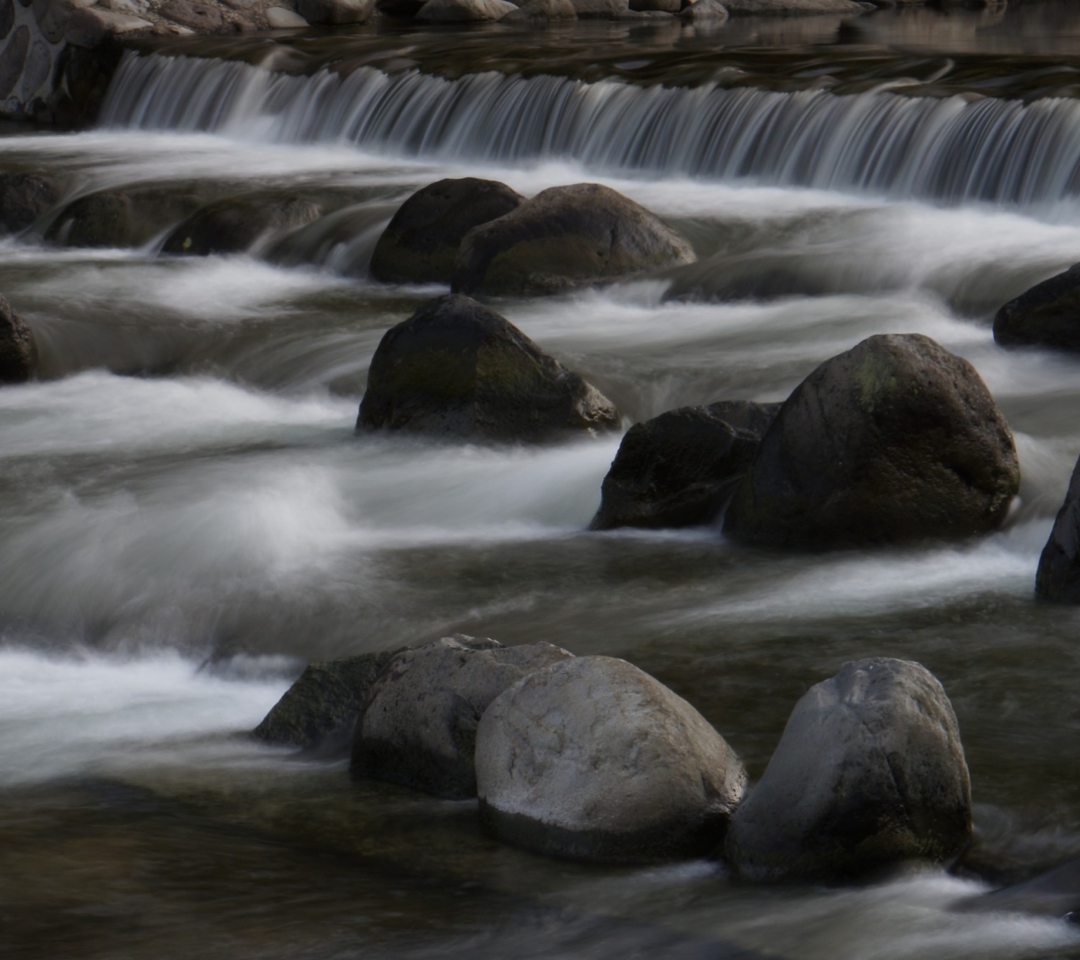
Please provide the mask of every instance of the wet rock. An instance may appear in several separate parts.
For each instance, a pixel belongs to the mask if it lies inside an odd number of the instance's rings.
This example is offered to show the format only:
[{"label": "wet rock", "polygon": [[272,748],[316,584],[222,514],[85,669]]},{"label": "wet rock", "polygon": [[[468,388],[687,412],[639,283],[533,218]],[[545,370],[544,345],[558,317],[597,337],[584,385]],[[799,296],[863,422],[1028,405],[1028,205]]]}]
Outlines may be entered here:
[{"label": "wet rock", "polygon": [[206,255],[247,251],[255,246],[312,222],[321,216],[322,208],[314,202],[300,198],[233,197],[214,202],[197,211],[174,229],[165,241],[163,252],[171,254]]},{"label": "wet rock", "polygon": [[1035,877],[965,901],[959,906],[964,912],[1019,912],[1077,922],[1080,917],[1080,860],[1071,860],[1044,872]]},{"label": "wet rock", "polygon": [[797,15],[820,14],[860,14],[873,7],[849,0],[724,0],[724,5],[732,16],[745,15]]},{"label": "wet rock", "polygon": [[649,211],[603,184],[577,184],[546,189],[504,216],[471,230],[462,241],[452,286],[456,292],[501,295],[551,294],[579,286],[694,261],[691,245]]},{"label": "wet rock", "polygon": [[494,21],[517,9],[515,5],[504,0],[427,0],[416,14],[415,19],[423,21],[452,22],[483,21]]},{"label": "wet rock", "polygon": [[273,29],[299,29],[306,28],[309,24],[304,18],[294,11],[281,7],[270,7],[265,12],[268,26]]},{"label": "wet rock", "polygon": [[21,25],[13,33],[0,55],[0,97],[6,97],[13,91],[21,76],[29,45],[30,37],[29,29],[25,25]]},{"label": "wet rock", "polygon": [[1001,525],[1019,488],[1019,462],[1010,430],[974,367],[923,335],[878,335],[821,364],[791,395],[764,437],[748,473],[737,488],[725,517],[724,532],[734,539],[755,544],[815,549],[894,543],[932,538],[962,538],[989,532]]},{"label": "wet rock", "polygon": [[613,405],[594,388],[549,356],[503,317],[466,297],[448,294],[422,305],[410,318],[387,331],[372,358],[365,395],[360,406],[357,428],[401,430],[505,442],[543,440],[573,431],[614,429],[619,419]]},{"label": "wet rock", "polygon": [[190,28],[200,33],[212,33],[221,29],[224,21],[220,9],[210,4],[197,2],[197,0],[167,0],[157,10],[161,16],[174,22]]},{"label": "wet rock", "polygon": [[521,204],[525,199],[503,183],[473,178],[440,180],[417,191],[404,202],[379,238],[372,256],[370,268],[372,276],[381,281],[392,283],[450,283],[460,244],[466,233],[474,227],[504,215]]},{"label": "wet rock", "polygon": [[720,842],[745,789],[746,774],[734,751],[695,709],[659,682],[625,661],[604,657],[583,657],[550,666],[521,680],[494,701],[481,719],[476,744],[477,784],[484,824],[499,838],[545,854],[606,862],[641,862],[670,857],[703,855]]},{"label": "wet rock", "polygon": [[309,23],[321,25],[341,25],[367,22],[375,10],[375,0],[296,0],[296,12]]},{"label": "wet rock", "polygon": [[197,208],[198,202],[194,195],[165,189],[152,189],[137,191],[103,191],[82,197],[69,204],[51,225],[46,235],[48,241],[73,247],[94,248],[120,248],[141,246],[160,233],[163,226],[189,215]]},{"label": "wet rock", "polygon": [[1068,603],[1080,603],[1080,459],[1073,472],[1064,502],[1058,513],[1049,538],[1041,554],[1036,576],[1036,594],[1040,599]]},{"label": "wet rock", "polygon": [[681,527],[708,524],[716,519],[734,488],[750,465],[762,437],[781,406],[738,401],[726,401],[706,406],[678,408],[632,427],[625,436],[602,486],[602,502],[590,528],[604,530],[626,526],[648,528]]},{"label": "wet rock", "polygon": [[1002,346],[1044,346],[1075,352],[1080,350],[1080,263],[1066,271],[1038,284],[1000,308],[994,319],[993,329],[995,341]]},{"label": "wet rock", "polygon": [[38,355],[36,342],[31,329],[25,321],[10,305],[4,298],[0,295],[0,383],[12,384],[25,382],[33,378],[37,373]]},{"label": "wet rock", "polygon": [[99,47],[107,37],[123,35],[151,29],[153,24],[148,20],[132,15],[112,12],[96,7],[87,7],[74,10],[67,22],[65,37],[68,43],[74,46],[89,49]]},{"label": "wet rock", "polygon": [[515,10],[509,13],[502,19],[506,22],[523,21],[547,21],[570,20],[577,18],[577,13],[571,0],[527,0]]},{"label": "wet rock", "polygon": [[150,11],[151,7],[149,0],[98,0],[97,5],[113,12],[125,14],[133,16],[144,16]]},{"label": "wet rock", "polygon": [[696,0],[681,11],[680,15],[683,19],[692,21],[697,20],[707,20],[717,22],[725,20],[729,17],[728,9],[716,0]]},{"label": "wet rock", "polygon": [[367,704],[373,683],[398,650],[367,654],[309,665],[255,729],[252,735],[268,744],[298,748],[325,757],[348,755],[357,719]]},{"label": "wet rock", "polygon": [[458,635],[396,654],[372,687],[370,700],[357,727],[352,754],[352,771],[358,776],[391,781],[447,798],[464,799],[477,795],[474,759],[477,724],[490,703],[511,685],[536,670],[572,657],[568,652],[545,642],[506,648],[494,640]]},{"label": "wet rock", "polygon": [[920,663],[877,657],[846,664],[835,677],[813,686],[796,705],[764,776],[735,813],[725,845],[726,858],[738,875],[752,880],[841,879],[905,859],[947,860],[961,853],[971,834],[971,809],[969,777],[953,709],[940,683]]},{"label": "wet rock", "polygon": [[393,18],[412,19],[427,0],[377,0],[376,5],[377,10],[384,15]]},{"label": "wet rock", "polygon": [[630,13],[628,0],[571,0],[577,15],[579,19],[625,19]]},{"label": "wet rock", "polygon": [[0,225],[5,233],[17,233],[29,227],[58,202],[60,195],[60,185],[52,178],[28,173],[1,173],[0,178]]}]

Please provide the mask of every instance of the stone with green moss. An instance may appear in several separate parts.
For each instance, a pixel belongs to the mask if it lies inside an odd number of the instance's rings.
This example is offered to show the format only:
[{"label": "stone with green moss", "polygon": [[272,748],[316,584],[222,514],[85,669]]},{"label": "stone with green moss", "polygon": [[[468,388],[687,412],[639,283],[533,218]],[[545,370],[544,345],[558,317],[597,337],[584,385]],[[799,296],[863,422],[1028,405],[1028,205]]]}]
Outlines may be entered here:
[{"label": "stone with green moss", "polygon": [[724,532],[738,541],[769,546],[820,549],[972,537],[1000,527],[1019,488],[1020,469],[1011,431],[973,366],[923,335],[877,335],[821,365],[797,387],[762,440],[750,468],[736,490],[725,517]]}]

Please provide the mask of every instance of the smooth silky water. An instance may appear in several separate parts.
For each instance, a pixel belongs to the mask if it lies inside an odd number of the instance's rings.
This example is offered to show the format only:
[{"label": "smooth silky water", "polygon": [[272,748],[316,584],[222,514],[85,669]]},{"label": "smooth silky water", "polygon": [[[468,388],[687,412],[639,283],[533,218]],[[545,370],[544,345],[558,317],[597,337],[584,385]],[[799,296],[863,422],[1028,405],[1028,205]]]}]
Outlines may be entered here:
[{"label": "smooth silky water", "polygon": [[[42,351],[42,381],[0,391],[0,954],[5,958],[669,957],[902,958],[1080,957],[1080,931],[1057,918],[963,910],[989,883],[925,867],[850,888],[738,886],[709,861],[608,870],[541,859],[484,838],[471,803],[446,803],[388,785],[352,783],[343,765],[300,761],[246,737],[307,661],[422,642],[456,631],[629,658],[698,706],[760,777],[796,698],[851,658],[881,655],[918,659],[940,677],[955,704],[972,773],[978,838],[972,858],[1003,880],[1080,854],[1080,613],[1033,603],[1034,568],[1080,447],[1080,360],[1043,351],[1004,352],[993,345],[989,320],[1001,302],[1080,259],[1080,102],[1071,98],[1067,5],[942,16],[926,10],[857,20],[737,22],[716,32],[587,24],[544,31],[357,31],[344,37],[202,42],[125,62],[94,131],[0,138],[0,166],[53,172],[75,193],[140,184],[228,195],[274,189],[337,196],[337,212],[281,243],[238,256],[157,257],[161,237],[139,250],[71,250],[40,241],[58,211],[2,249],[0,289],[32,323]],[[654,209],[693,239],[702,264],[679,274],[555,298],[497,303],[516,325],[614,399],[630,423],[678,405],[732,398],[782,400],[814,366],[875,332],[923,332],[975,363],[1016,433],[1024,475],[1021,495],[1003,531],[971,544],[802,556],[735,548],[715,531],[586,533],[618,437],[534,448],[474,446],[352,433],[368,361],[383,332],[440,289],[380,286],[365,275],[374,239],[403,198],[428,181],[466,174],[500,179],[528,195],[553,184],[599,179]],[[490,70],[468,76],[461,58]]]}]

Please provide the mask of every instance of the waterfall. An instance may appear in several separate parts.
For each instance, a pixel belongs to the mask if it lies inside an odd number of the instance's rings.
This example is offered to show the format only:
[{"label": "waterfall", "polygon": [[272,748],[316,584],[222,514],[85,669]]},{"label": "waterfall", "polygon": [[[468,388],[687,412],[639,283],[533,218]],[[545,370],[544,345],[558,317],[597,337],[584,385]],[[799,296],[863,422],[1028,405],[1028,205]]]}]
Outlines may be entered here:
[{"label": "waterfall", "polygon": [[284,75],[234,61],[128,55],[115,78],[101,118],[105,126],[146,130],[205,131],[282,143],[348,142],[364,149],[433,160],[517,163],[565,159],[608,174],[688,177],[727,180],[749,177],[761,183],[874,193],[952,203],[972,200],[1024,205],[1051,202],[1080,192],[1080,100],[1042,99],[1031,103],[994,99],[912,97],[885,91],[840,96],[821,90],[785,93],[704,85],[695,88],[641,87],[616,81],[589,83],[550,76],[523,78],[488,72],[451,80],[411,71],[392,75],[364,66],[344,75],[325,69],[311,76]]}]

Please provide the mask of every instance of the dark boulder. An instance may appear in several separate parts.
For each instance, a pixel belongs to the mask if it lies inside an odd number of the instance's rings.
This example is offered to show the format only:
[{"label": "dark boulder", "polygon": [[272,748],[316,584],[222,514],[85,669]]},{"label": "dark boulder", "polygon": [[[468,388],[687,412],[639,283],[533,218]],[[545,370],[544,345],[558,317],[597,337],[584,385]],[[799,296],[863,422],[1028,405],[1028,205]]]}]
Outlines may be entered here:
[{"label": "dark boulder", "polygon": [[417,191],[404,202],[379,238],[372,256],[370,270],[374,279],[391,283],[450,283],[459,247],[464,236],[472,228],[502,216],[521,204],[525,199],[503,183],[473,178],[440,180]]},{"label": "dark boulder", "polygon": [[372,685],[396,651],[387,651],[310,664],[252,733],[255,737],[269,744],[299,748],[323,756],[347,756],[357,720],[367,703]]},{"label": "dark boulder", "polygon": [[1036,596],[1042,599],[1067,603],[1080,603],[1080,459],[1073,472],[1064,502],[1057,515],[1049,538],[1041,554],[1036,576]]},{"label": "dark boulder", "polygon": [[0,296],[0,383],[21,383],[33,378],[37,371],[38,355],[36,342],[31,329],[23,319],[4,298]]},{"label": "dark boulder", "polygon": [[725,516],[724,533],[746,543],[814,549],[893,543],[935,538],[962,538],[989,532],[1000,526],[1019,487],[1019,464],[1011,432],[975,368],[923,335],[877,335],[821,365],[791,394],[764,437],[748,472],[738,486]]},{"label": "dark boulder", "polygon": [[457,635],[396,654],[372,687],[370,700],[356,728],[351,768],[354,775],[402,784],[445,798],[464,799],[477,795],[474,759],[477,724],[490,703],[510,686],[535,670],[572,657],[568,652],[545,642],[506,648],[494,640]]},{"label": "dark boulder", "polygon": [[1080,351],[1080,263],[1066,271],[1038,284],[1000,308],[994,319],[993,330],[995,341],[1005,347],[1038,345],[1071,351]]},{"label": "dark boulder", "polygon": [[375,0],[296,0],[296,12],[311,24],[328,25],[340,25],[362,23],[369,20],[375,9]]},{"label": "dark boulder", "polygon": [[961,853],[971,834],[970,781],[954,712],[942,685],[920,664],[886,657],[847,663],[837,675],[812,687],[796,705],[764,776],[735,813],[725,844],[727,860],[738,875],[752,880],[843,879],[907,859],[947,860]]},{"label": "dark boulder", "polygon": [[679,408],[634,426],[627,432],[603,482],[601,504],[590,529],[604,530],[627,526],[657,529],[707,524],[716,519],[736,485],[750,465],[762,437],[781,405],[726,401],[704,406]]},{"label": "dark boulder", "polygon": [[5,233],[17,233],[30,226],[59,201],[61,191],[58,183],[51,178],[27,173],[1,173],[0,178],[0,225]]},{"label": "dark boulder", "polygon": [[476,744],[476,771],[482,817],[486,827],[499,838],[544,854],[602,862],[645,862],[673,857],[705,856],[720,843],[744,791],[747,776],[741,762],[722,736],[688,703],[652,677],[623,660],[591,655],[555,664],[520,680],[492,703],[480,721]]},{"label": "dark boulder", "polygon": [[45,237],[51,242],[79,248],[120,248],[141,246],[162,232],[163,227],[191,214],[198,206],[198,199],[189,192],[166,189],[123,190],[106,190],[81,197],[69,204],[53,222]]},{"label": "dark boulder", "polygon": [[357,429],[384,428],[498,441],[538,441],[571,431],[612,429],[618,425],[618,415],[611,403],[578,375],[566,369],[500,315],[463,296],[447,295],[425,303],[408,319],[387,331],[372,358],[366,391],[359,409]]},{"label": "dark boulder", "polygon": [[579,184],[548,188],[500,218],[474,228],[462,240],[451,289],[467,294],[512,295],[551,294],[591,283],[610,281],[633,274],[692,262],[695,256],[689,243],[648,210],[604,185]]},{"label": "dark boulder", "polygon": [[201,208],[176,227],[165,241],[163,252],[170,254],[206,255],[242,252],[252,249],[258,243],[276,239],[319,218],[323,212],[321,206],[313,201],[296,197],[239,197],[220,200]]}]

